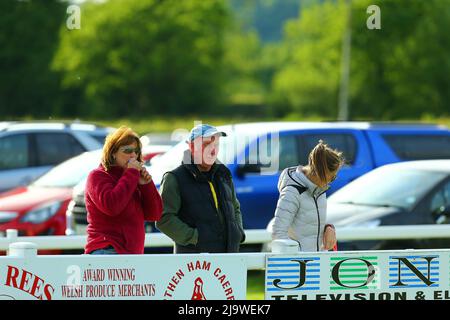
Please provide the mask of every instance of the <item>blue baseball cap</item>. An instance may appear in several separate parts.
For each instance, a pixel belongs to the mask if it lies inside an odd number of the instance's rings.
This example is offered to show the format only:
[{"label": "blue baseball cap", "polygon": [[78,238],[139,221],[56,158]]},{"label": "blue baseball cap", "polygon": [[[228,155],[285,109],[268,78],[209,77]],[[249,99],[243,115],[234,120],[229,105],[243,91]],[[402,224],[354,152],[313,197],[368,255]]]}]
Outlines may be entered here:
[{"label": "blue baseball cap", "polygon": [[226,132],[218,131],[216,127],[206,124],[199,124],[192,129],[187,140],[187,142],[191,142],[195,139],[199,137],[207,138],[218,134],[221,136],[227,136]]}]

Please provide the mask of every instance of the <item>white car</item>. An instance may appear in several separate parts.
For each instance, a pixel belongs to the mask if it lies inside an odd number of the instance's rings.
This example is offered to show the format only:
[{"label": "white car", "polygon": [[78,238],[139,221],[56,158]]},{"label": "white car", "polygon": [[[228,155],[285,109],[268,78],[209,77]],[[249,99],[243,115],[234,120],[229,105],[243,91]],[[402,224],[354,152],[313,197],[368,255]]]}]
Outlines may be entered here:
[{"label": "white car", "polygon": [[102,148],[106,136],[115,129],[111,128],[100,127],[91,124],[73,123],[69,124],[58,122],[0,122],[0,192],[6,191],[15,187],[27,185],[56,165],[66,160],[82,153],[86,151],[90,151]]}]

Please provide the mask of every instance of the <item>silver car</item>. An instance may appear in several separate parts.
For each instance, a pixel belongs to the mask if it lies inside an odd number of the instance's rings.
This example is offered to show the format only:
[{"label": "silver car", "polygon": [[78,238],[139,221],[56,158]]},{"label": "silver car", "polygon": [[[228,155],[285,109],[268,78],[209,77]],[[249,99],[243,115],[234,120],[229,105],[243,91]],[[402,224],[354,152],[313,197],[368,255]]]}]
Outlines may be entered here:
[{"label": "silver car", "polygon": [[102,148],[105,137],[114,129],[110,128],[100,127],[91,124],[73,123],[70,124],[53,122],[0,122],[0,193],[19,186],[27,185],[34,180],[48,171],[54,166],[66,160],[84,152]]}]

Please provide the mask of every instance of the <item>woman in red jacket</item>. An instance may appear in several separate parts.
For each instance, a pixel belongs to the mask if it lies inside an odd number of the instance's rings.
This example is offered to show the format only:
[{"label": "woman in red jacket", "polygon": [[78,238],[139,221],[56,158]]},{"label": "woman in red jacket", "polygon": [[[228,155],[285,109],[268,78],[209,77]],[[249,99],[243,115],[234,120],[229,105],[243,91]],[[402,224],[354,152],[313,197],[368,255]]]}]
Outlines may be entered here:
[{"label": "woman in red jacket", "polygon": [[121,127],[107,137],[103,148],[102,161],[101,165],[90,173],[87,180],[85,200],[88,213],[87,242],[85,249],[85,254],[142,254],[144,250],[145,230],[143,221],[158,221],[162,213],[162,203],[161,198],[153,182],[152,178],[143,165],[141,151],[142,146],[137,134],[127,127]]}]

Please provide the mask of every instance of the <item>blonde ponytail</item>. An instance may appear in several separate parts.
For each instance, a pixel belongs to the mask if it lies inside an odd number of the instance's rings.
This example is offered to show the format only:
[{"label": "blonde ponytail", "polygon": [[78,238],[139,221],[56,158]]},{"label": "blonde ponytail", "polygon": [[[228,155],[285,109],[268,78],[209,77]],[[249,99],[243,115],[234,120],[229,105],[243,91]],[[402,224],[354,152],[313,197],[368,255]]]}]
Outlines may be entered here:
[{"label": "blonde ponytail", "polygon": [[324,184],[327,180],[327,174],[337,172],[344,163],[344,159],[341,152],[337,150],[331,148],[325,143],[320,139],[319,142],[309,154],[308,163],[312,173],[316,175]]}]

